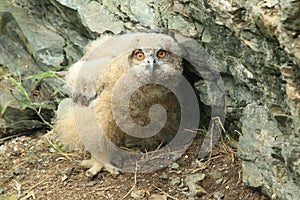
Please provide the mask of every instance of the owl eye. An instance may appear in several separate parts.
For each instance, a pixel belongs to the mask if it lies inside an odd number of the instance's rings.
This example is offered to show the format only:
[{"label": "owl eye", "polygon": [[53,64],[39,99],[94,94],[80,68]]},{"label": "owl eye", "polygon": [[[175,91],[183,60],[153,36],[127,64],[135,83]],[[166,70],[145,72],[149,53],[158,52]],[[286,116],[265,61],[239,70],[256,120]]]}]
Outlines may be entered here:
[{"label": "owl eye", "polygon": [[157,53],[157,57],[162,58],[166,57],[167,53],[165,50],[159,50]]},{"label": "owl eye", "polygon": [[137,52],[135,55],[136,59],[140,61],[144,59],[145,57],[144,53],[142,52]]}]

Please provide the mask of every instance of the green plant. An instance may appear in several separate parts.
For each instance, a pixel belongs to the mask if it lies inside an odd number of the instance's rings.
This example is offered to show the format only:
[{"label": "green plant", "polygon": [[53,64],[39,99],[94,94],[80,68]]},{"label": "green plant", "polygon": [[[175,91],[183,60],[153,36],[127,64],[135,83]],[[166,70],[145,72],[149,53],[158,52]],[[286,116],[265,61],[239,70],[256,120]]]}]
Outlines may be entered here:
[{"label": "green plant", "polygon": [[35,79],[39,81],[41,81],[46,78],[55,78],[60,79],[57,75],[57,71],[58,71],[69,68],[69,66],[62,66],[60,67],[54,68],[51,70],[43,72],[40,72],[38,73],[30,76],[26,79]]},{"label": "green plant", "polygon": [[[213,126],[215,126],[218,128],[214,130],[216,131],[217,129],[218,131],[219,132],[214,134],[220,134],[221,144],[225,151],[227,151],[227,149],[233,147],[236,149],[238,144],[238,138],[242,135],[239,131],[235,130],[234,132],[230,132],[226,130],[225,129],[220,121],[220,119],[216,117],[216,118],[211,119],[213,120]],[[197,130],[197,133],[203,136],[205,136],[208,134],[208,130],[204,128]],[[211,131],[214,129],[212,127],[210,131]],[[230,145],[232,147],[229,147]],[[228,145],[229,143],[229,146]]]},{"label": "green plant", "polygon": [[[8,78],[15,87],[17,90],[23,97],[22,99],[17,99],[9,101],[2,107],[1,111],[1,115],[3,115],[6,111],[9,105],[16,102],[16,103],[20,103],[22,105],[26,108],[28,108],[32,110],[36,113],[43,123],[50,127],[52,127],[52,125],[44,119],[41,112],[43,108],[44,109],[54,110],[53,106],[50,105],[46,103],[36,102],[32,101],[28,92],[25,88],[22,83],[22,77],[20,73],[19,72],[17,77],[15,77],[8,71],[3,67],[0,71],[1,78]],[[63,66],[63,67],[54,68],[53,70],[38,73],[31,76],[27,77],[27,79],[34,79],[38,81],[41,81],[46,78],[56,78],[61,79],[56,75],[57,71],[68,67]]]},{"label": "green plant", "polygon": [[9,105],[10,105],[15,102],[19,103],[26,107],[27,108],[34,110],[39,117],[42,121],[45,124],[50,127],[52,127],[52,125],[44,119],[44,118],[41,114],[41,112],[42,108],[51,109],[53,109],[54,108],[50,105],[44,103],[34,102],[31,100],[30,96],[22,84],[22,79],[20,74],[18,78],[13,78],[15,77],[11,76],[9,78],[11,82],[16,88],[24,98],[25,99],[18,99],[9,101],[2,107],[1,114],[2,115],[5,113]]}]

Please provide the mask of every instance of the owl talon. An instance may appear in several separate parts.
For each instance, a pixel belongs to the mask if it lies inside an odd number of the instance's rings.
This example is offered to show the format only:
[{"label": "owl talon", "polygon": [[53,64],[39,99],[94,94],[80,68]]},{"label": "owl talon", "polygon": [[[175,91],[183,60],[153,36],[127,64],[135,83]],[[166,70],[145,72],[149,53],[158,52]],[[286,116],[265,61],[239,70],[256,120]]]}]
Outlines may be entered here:
[{"label": "owl talon", "polygon": [[103,170],[107,171],[111,174],[115,176],[116,176],[120,174],[120,170],[119,169],[115,167],[110,164],[104,164],[94,159],[89,159],[91,160],[84,160],[80,162],[80,166],[81,166],[85,168],[89,168],[85,173],[86,176],[89,177],[93,177],[101,171]]},{"label": "owl talon", "polygon": [[84,167],[85,168],[89,168],[85,173],[86,176],[88,177],[92,177],[99,173],[103,168],[103,164],[93,159],[89,159],[91,160],[84,160],[80,162],[80,166]]},{"label": "owl talon", "polygon": [[119,175],[121,170],[109,164],[105,165],[104,166],[105,171],[107,171],[111,174],[115,176]]},{"label": "owl talon", "polygon": [[82,167],[87,168],[91,168],[93,165],[93,161],[91,160],[84,160],[82,161],[78,164]]},{"label": "owl talon", "polygon": [[88,170],[85,172],[85,176],[89,177],[90,178],[94,177],[96,174],[92,174],[94,173],[90,170]]}]

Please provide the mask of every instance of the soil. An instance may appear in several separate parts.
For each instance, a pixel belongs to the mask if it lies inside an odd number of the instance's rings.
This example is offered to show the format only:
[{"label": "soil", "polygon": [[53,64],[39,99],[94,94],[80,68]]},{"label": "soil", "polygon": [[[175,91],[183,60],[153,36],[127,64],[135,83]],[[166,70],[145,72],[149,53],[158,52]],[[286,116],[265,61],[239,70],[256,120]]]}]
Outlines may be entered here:
[{"label": "soil", "polygon": [[[235,200],[239,199],[248,200],[268,200],[268,198],[256,191],[246,186],[242,181],[242,173],[241,162],[237,155],[237,151],[229,145],[223,142],[219,142],[214,148],[210,158],[200,161],[197,157],[202,139],[199,135],[185,154],[172,165],[153,173],[141,174],[135,174],[127,173],[119,175],[115,177],[107,172],[102,172],[92,179],[85,176],[85,170],[78,166],[78,161],[89,158],[89,154],[75,153],[67,154],[56,151],[49,140],[49,134],[45,134],[35,137],[22,136],[0,143],[0,200],[23,199],[71,199],[154,199],[166,199],[171,200],[192,199],[215,200],[223,199],[226,200]],[[196,190],[186,183],[186,177],[190,175],[202,176],[204,179],[195,181]]]}]

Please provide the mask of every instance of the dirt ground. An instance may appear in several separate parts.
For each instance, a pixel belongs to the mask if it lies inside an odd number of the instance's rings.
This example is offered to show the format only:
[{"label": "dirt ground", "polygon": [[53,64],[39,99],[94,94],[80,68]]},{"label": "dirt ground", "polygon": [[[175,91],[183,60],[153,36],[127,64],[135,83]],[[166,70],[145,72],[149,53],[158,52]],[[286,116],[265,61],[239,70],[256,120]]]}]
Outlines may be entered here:
[{"label": "dirt ground", "polygon": [[[85,176],[85,170],[78,166],[78,161],[90,156],[77,153],[67,154],[63,154],[56,151],[49,141],[49,133],[35,137],[22,136],[0,143],[0,200],[27,199],[95,199],[134,199],[173,200],[178,199],[229,200],[235,200],[239,199],[248,200],[266,200],[268,199],[256,191],[244,185],[242,181],[242,175],[241,162],[237,155],[236,149],[231,148],[223,143],[219,142],[214,149],[210,159],[199,161],[197,157],[202,140],[201,136],[198,136],[187,152],[178,160],[170,166],[150,174],[133,174],[127,173],[119,175],[116,178],[107,172],[102,172],[92,179]],[[194,182],[188,182],[187,179],[195,179]]]}]

